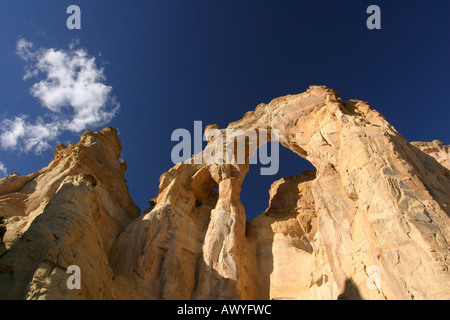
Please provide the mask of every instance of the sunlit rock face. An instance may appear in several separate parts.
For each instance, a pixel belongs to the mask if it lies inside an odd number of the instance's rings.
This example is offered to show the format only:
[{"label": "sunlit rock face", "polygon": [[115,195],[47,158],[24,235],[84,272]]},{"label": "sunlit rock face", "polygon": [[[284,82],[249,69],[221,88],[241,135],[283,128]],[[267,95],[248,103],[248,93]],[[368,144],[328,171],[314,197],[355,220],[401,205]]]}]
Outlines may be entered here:
[{"label": "sunlit rock face", "polygon": [[[129,194],[124,177],[126,165],[119,161],[121,149],[116,130],[111,128],[83,134],[78,145],[57,146],[55,158],[48,167],[26,177],[15,175],[0,180],[0,215],[3,219],[0,248],[0,298],[27,299],[364,299],[450,299],[449,255],[450,225],[450,193],[449,148],[438,141],[410,143],[367,103],[359,100],[342,101],[336,92],[323,86],[312,86],[305,93],[278,98],[249,112],[240,120],[221,130],[215,124],[205,128],[209,143],[203,151],[184,163],[178,164],[161,176],[158,195],[150,208],[140,215]],[[292,168],[293,176],[274,181],[269,191],[270,199],[266,212],[248,222],[240,198],[241,186],[250,167],[248,160],[263,141],[239,138],[247,132],[264,132],[273,139],[273,131],[282,145],[311,162],[317,170],[301,173]],[[227,139],[218,139],[217,133],[225,135],[232,130],[238,145],[240,140],[247,148],[243,162],[220,163],[208,161],[215,150],[228,150],[230,143]],[[70,265],[80,266],[82,286],[79,290],[68,290],[66,269]]]},{"label": "sunlit rock face", "polygon": [[[0,244],[0,299],[92,299],[129,298],[135,297],[134,292],[125,281],[115,278],[108,258],[117,236],[133,221],[139,217],[139,209],[133,202],[129,194],[125,179],[126,163],[118,160],[121,153],[121,144],[117,136],[117,129],[106,128],[99,132],[87,131],[82,135],[79,144],[60,145],[56,148],[55,157],[48,167],[27,176],[12,175],[0,180],[0,214],[3,218],[3,238]],[[81,290],[69,290],[66,283],[69,275],[66,271],[69,265],[78,265],[81,270]]]}]

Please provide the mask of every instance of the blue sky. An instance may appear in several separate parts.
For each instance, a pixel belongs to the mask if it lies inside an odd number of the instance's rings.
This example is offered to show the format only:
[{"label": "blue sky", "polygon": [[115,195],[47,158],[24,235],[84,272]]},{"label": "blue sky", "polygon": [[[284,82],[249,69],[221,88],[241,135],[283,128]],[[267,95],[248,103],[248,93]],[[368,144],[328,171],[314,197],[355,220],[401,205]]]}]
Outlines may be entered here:
[{"label": "blue sky", "polygon": [[[57,143],[77,142],[83,128],[98,130],[107,125],[118,128],[123,146],[123,157],[128,163],[127,179],[133,199],[144,211],[157,192],[159,176],[173,166],[170,155],[175,143],[170,140],[173,131],[179,127],[192,131],[195,120],[224,127],[261,103],[282,95],[301,93],[311,84],[324,85],[336,89],[344,100],[355,98],[367,101],[380,112],[409,140],[429,141],[439,139],[450,145],[448,125],[450,114],[447,98],[450,81],[450,22],[448,18],[450,3],[446,1],[367,1],[361,0],[347,1],[189,1],[185,0],[161,1],[8,0],[3,2],[0,14],[0,118],[3,134],[18,126],[41,134],[24,136],[0,147],[0,174],[16,172],[25,175],[46,166],[53,157],[53,150]],[[267,207],[269,186],[272,182],[284,176],[296,175],[312,167],[308,162],[281,148],[279,173],[275,176],[260,176],[258,168],[252,168],[243,185],[242,199],[249,217],[259,214]],[[81,54],[78,63],[89,70],[85,82],[75,84],[81,88],[98,88],[85,94],[90,109],[83,110],[84,104],[71,92],[55,91],[45,77],[50,67],[57,68],[59,59],[73,59]],[[82,30],[68,30],[66,26],[66,7],[75,3],[81,8]],[[368,30],[366,8],[372,4],[380,5],[382,17],[382,30]],[[88,118],[85,113],[90,111],[95,115]]]}]

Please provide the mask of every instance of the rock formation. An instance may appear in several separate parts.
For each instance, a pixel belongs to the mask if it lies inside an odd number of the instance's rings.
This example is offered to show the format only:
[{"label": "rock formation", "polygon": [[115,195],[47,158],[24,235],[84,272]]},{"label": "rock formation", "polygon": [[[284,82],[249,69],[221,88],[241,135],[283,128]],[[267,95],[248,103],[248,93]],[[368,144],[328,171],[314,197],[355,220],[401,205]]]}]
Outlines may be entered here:
[{"label": "rock formation", "polygon": [[[321,86],[312,86],[305,93],[278,98],[257,108],[219,132],[224,135],[233,128],[236,140],[248,145],[244,162],[222,163],[204,161],[217,149],[228,150],[229,140],[216,139],[208,133],[219,130],[217,126],[208,126],[205,131],[210,141],[202,153],[183,163],[178,164],[161,176],[158,196],[151,207],[140,215],[129,194],[124,177],[126,165],[119,161],[121,147],[115,129],[106,128],[100,132],[86,131],[77,145],[57,146],[54,159],[48,167],[28,176],[12,175],[0,181],[0,215],[3,219],[0,247],[0,299],[355,299],[450,299],[449,249],[450,233],[450,167],[449,148],[438,141],[410,143],[366,102],[355,100],[343,102],[335,91]],[[275,181],[270,190],[270,201],[266,212],[248,222],[239,196],[253,150],[263,144],[262,140],[238,139],[251,130],[272,132],[277,130],[280,143],[313,164],[316,170]],[[68,265],[78,265],[83,273],[81,290],[69,290],[66,285]]]},{"label": "rock formation", "polygon": [[[0,243],[1,252],[0,259],[0,299],[92,299],[133,298],[133,290],[127,290],[128,283],[116,281],[108,257],[115,239],[122,230],[139,216],[139,209],[134,204],[129,194],[124,177],[126,168],[125,162],[118,162],[121,152],[121,145],[115,129],[106,128],[100,134],[88,131],[82,135],[79,143],[66,146],[60,145],[56,147],[55,157],[48,167],[27,176],[12,175],[0,180],[0,214],[3,218],[3,238]],[[82,290],[68,290],[66,283],[68,276],[66,270],[69,265],[78,265],[83,272],[82,283]]]}]

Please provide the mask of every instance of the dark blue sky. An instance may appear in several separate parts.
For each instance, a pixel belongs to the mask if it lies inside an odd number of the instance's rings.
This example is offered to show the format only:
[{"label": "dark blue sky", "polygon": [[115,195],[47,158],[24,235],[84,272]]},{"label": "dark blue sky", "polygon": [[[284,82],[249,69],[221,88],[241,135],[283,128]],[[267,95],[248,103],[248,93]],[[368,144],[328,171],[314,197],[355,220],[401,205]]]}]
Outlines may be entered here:
[{"label": "dark blue sky", "polygon": [[[174,129],[183,128],[193,131],[194,120],[202,120],[204,125],[215,123],[222,128],[241,117],[262,102],[267,103],[275,97],[303,92],[310,84],[325,85],[338,91],[344,100],[355,98],[367,101],[380,112],[409,140],[429,141],[439,139],[450,145],[448,126],[450,115],[447,99],[450,81],[450,38],[450,1],[414,1],[408,0],[372,1],[357,0],[335,1],[194,1],[52,0],[3,1],[0,13],[0,115],[3,119],[25,114],[32,119],[47,112],[29,91],[35,80],[23,80],[25,63],[15,54],[17,41],[22,37],[40,47],[67,50],[72,39],[80,39],[80,46],[96,59],[97,65],[105,67],[106,84],[111,87],[121,106],[119,113],[107,124],[119,129],[123,147],[123,157],[128,163],[127,179],[133,199],[143,210],[148,206],[148,200],[156,196],[160,175],[172,167],[170,153],[175,143],[169,140]],[[279,175],[264,178],[253,167],[243,186],[242,200],[250,217],[260,213],[267,207],[269,185],[282,176],[296,175],[312,166],[287,150],[282,149]],[[0,150],[0,160],[10,172],[28,174],[46,166],[53,156],[55,141],[50,149],[38,155],[17,150]],[[81,7],[82,30],[66,29],[66,9],[72,3]],[[382,16],[382,30],[368,30],[366,8],[372,4],[380,5]],[[66,132],[59,136],[58,142],[78,142],[78,134]]]}]

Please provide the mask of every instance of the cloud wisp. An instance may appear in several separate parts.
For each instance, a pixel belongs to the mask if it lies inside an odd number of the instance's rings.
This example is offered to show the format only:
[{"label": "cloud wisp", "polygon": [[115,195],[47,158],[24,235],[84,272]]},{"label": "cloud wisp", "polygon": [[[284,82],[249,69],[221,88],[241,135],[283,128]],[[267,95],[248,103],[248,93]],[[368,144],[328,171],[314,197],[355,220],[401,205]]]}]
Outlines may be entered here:
[{"label": "cloud wisp", "polygon": [[[97,67],[95,58],[88,55],[87,50],[76,48],[77,42],[71,44],[68,51],[51,48],[34,49],[32,43],[22,38],[17,43],[17,55],[26,62],[24,80],[36,79],[30,90],[31,95],[38,99],[41,106],[45,108],[46,114],[32,122],[27,115],[18,115],[13,119],[3,119],[0,135],[0,146],[4,149],[10,149],[40,153],[50,147],[50,143],[55,140],[63,131],[79,132],[89,128],[103,125],[109,122],[116,114],[120,106],[116,98],[111,94],[112,88],[104,83],[106,79],[103,68]],[[53,119],[45,122],[43,117]]]},{"label": "cloud wisp", "polygon": [[7,170],[4,164],[0,161],[0,178],[2,178],[6,176],[7,174]]}]

